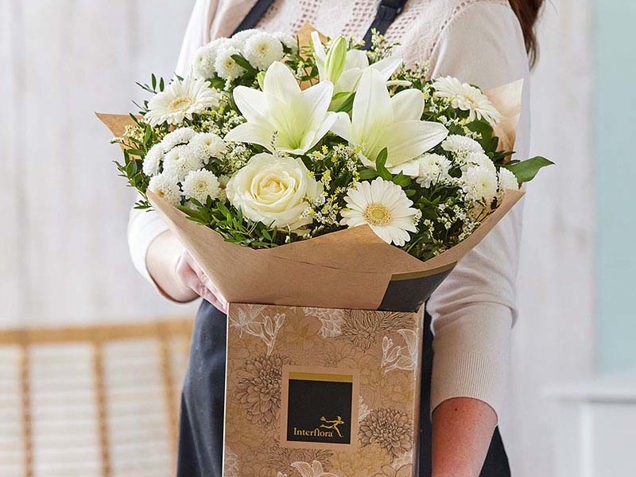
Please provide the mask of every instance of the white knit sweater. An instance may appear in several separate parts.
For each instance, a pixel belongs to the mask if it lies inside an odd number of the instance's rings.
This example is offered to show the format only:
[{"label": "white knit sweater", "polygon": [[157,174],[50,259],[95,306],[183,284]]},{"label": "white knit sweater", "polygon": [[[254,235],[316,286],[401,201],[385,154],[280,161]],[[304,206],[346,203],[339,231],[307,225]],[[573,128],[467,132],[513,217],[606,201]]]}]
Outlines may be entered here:
[{"label": "white knit sweater", "polygon": [[[519,203],[480,244],[463,259],[430,299],[427,308],[433,318],[434,352],[431,411],[444,400],[454,397],[471,397],[485,401],[498,413],[505,397],[506,377],[508,371],[511,329],[516,317],[516,279],[523,207]],[[495,87],[521,78],[525,79],[523,112],[517,135],[516,151],[519,158],[527,158],[529,141],[528,90],[528,64],[521,28],[507,0],[409,0],[405,9],[388,30],[387,37],[402,44],[396,53],[408,62],[431,61],[431,76],[451,75],[484,88]],[[361,39],[374,18],[377,0],[276,0],[258,26],[269,31],[293,32],[306,23],[310,23],[327,35],[334,36],[341,32]],[[188,26],[176,72],[184,73],[198,47],[216,36],[229,35],[253,4],[255,0],[198,0]],[[156,213],[141,212],[132,209],[129,224],[129,242],[132,259],[138,271],[152,283],[144,261],[151,241],[167,228]]]}]

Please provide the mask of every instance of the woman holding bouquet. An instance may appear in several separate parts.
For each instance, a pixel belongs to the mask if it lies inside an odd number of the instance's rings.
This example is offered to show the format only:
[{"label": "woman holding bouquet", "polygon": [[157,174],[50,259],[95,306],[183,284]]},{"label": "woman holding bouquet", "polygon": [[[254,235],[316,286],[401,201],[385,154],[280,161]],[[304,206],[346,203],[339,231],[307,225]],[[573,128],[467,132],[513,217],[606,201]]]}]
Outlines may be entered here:
[{"label": "woman holding bouquet", "polygon": [[[419,475],[429,477],[504,477],[511,474],[496,423],[505,398],[511,331],[516,315],[515,280],[519,250],[522,208],[518,205],[463,259],[427,302],[426,309],[435,339],[429,333],[424,342]],[[533,28],[543,0],[308,0],[300,2],[292,0],[198,0],[187,29],[176,73],[184,75],[198,48],[215,38],[253,27],[273,32],[294,33],[307,22],[329,37],[342,34],[362,40],[372,27],[384,33],[389,41],[400,43],[395,52],[409,63],[429,61],[431,77],[453,76],[486,89],[529,77],[529,64],[534,60],[536,44]],[[224,396],[226,301],[156,213],[132,210],[129,227],[130,252],[137,268],[165,297],[184,303],[200,296],[204,298],[196,320],[188,374],[183,392],[178,477],[221,476]],[[529,139],[528,86],[524,88],[524,107],[515,148],[520,157],[527,157]]]}]

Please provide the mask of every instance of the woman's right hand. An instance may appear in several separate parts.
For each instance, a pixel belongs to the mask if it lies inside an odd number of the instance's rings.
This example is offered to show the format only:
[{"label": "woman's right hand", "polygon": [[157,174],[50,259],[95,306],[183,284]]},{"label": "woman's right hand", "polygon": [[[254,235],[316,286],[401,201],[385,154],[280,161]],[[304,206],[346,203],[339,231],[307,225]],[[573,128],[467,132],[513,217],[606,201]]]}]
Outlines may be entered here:
[{"label": "woman's right hand", "polygon": [[164,296],[176,302],[189,302],[201,296],[222,312],[227,313],[227,301],[219,292],[214,284],[191,255],[187,251],[175,235],[170,231],[165,231],[155,238],[150,244],[146,257],[146,265],[150,276]]},{"label": "woman's right hand", "polygon": [[184,249],[176,266],[176,275],[180,278],[182,283],[188,288],[209,302],[223,313],[227,313],[228,304],[226,299],[220,293],[212,281],[207,275],[188,251]]}]

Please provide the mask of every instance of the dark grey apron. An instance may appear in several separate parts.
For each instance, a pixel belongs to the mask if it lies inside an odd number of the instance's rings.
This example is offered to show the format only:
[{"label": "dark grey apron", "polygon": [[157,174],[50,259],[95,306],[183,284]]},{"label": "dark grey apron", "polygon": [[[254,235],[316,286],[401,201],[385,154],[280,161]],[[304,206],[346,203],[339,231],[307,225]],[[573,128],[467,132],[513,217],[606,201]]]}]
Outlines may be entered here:
[{"label": "dark grey apron", "polygon": [[[226,331],[226,315],[204,300],[197,314],[191,344],[189,364],[182,395],[177,477],[221,477],[222,473]],[[425,334],[423,342],[419,442],[419,477],[431,477],[431,422],[429,418],[431,376],[433,355],[432,347],[433,337],[430,326],[430,315],[425,313]],[[499,431],[496,429],[480,477],[510,477],[508,461]],[[381,0],[377,16],[364,38],[368,46],[372,28],[384,33],[403,8],[406,0]],[[236,31],[253,28],[274,0],[259,0],[251,10]]]}]

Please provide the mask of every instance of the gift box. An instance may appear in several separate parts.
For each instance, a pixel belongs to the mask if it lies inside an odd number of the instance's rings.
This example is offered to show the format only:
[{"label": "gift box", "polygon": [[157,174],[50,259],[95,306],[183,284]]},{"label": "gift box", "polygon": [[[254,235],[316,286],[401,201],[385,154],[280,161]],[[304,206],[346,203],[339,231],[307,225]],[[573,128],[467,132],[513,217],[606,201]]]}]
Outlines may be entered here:
[{"label": "gift box", "polygon": [[355,477],[360,476],[414,476],[419,422],[420,364],[423,330],[422,312],[397,312],[268,305],[230,304],[228,315],[224,476],[282,476],[286,475]]}]

